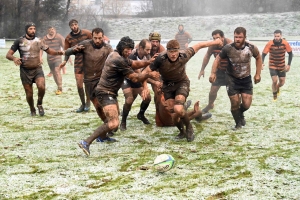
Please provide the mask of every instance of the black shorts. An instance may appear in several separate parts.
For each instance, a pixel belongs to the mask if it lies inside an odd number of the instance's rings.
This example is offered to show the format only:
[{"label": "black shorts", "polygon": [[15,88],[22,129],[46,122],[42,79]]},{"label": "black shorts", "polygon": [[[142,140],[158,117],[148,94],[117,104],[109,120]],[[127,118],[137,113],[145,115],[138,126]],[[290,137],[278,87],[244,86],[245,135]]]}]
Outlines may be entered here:
[{"label": "black shorts", "polygon": [[32,84],[36,82],[35,80],[40,77],[44,77],[44,73],[41,66],[40,67],[33,69],[25,69],[27,68],[20,67],[20,77],[23,85],[24,84]]},{"label": "black shorts", "polygon": [[212,82],[212,86],[225,86],[227,85],[227,81],[226,72],[227,71],[218,69],[216,75],[216,80],[213,84]]},{"label": "black shorts", "polygon": [[54,61],[48,61],[48,64],[51,71],[54,72],[56,67],[60,67],[58,66],[62,63],[57,61],[52,62]]},{"label": "black shorts", "polygon": [[228,83],[226,87],[227,89],[228,96],[232,96],[238,94],[244,93],[252,95],[253,93],[253,85],[251,77],[251,75],[248,76],[242,79],[239,79],[234,77],[227,74],[227,77]]},{"label": "black shorts", "polygon": [[271,77],[274,76],[282,77],[286,77],[286,71],[284,70],[280,71],[275,69],[270,69],[269,67],[269,70]]},{"label": "black shorts", "polygon": [[90,81],[84,81],[85,86],[85,90],[87,94],[88,93],[90,97],[91,101],[92,100],[96,98],[95,89],[96,88],[99,81],[97,78],[96,80]]},{"label": "black shorts", "polygon": [[95,90],[96,97],[99,103],[102,108],[108,105],[111,105],[116,104],[118,107],[118,103],[117,98],[115,95],[107,94],[102,94],[96,91]]},{"label": "black shorts", "polygon": [[175,96],[180,95],[186,96],[184,97],[187,98],[189,94],[190,88],[190,82],[189,80],[185,80],[177,83],[165,83],[165,81],[162,88],[162,92],[163,90],[165,100],[171,99],[175,99]]},{"label": "black shorts", "polygon": [[131,81],[130,79],[125,78],[123,83],[121,87],[122,89],[123,90],[129,88],[138,88],[142,87],[142,84],[140,82],[136,82],[136,83]]}]

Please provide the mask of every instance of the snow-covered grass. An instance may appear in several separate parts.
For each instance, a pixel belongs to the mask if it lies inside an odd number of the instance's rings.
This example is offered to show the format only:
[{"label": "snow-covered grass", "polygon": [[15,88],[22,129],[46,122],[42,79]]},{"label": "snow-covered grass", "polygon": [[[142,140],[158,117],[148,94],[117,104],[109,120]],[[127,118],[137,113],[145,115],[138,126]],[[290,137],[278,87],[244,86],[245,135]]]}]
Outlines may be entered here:
[{"label": "snow-covered grass", "polygon": [[[160,128],[155,126],[154,116],[155,108],[152,102],[146,114],[152,125],[144,125],[135,117],[139,109],[140,97],[136,100],[130,113],[127,132],[116,132],[115,138],[120,141],[110,144],[94,142],[90,147],[91,156],[87,158],[76,144],[79,140],[87,137],[102,123],[97,116],[94,108],[88,113],[79,114],[75,112],[79,105],[72,66],[68,66],[68,73],[63,76],[63,95],[55,96],[56,87],[53,78],[46,77],[47,88],[44,101],[45,117],[30,117],[29,110],[19,76],[19,69],[10,62],[5,59],[6,49],[0,49],[1,74],[0,85],[0,150],[0,199],[210,199],[300,199],[300,142],[298,129],[300,112],[299,107],[299,57],[294,57],[292,66],[277,102],[272,102],[271,81],[267,67],[262,72],[262,82],[254,86],[253,104],[246,113],[247,125],[239,131],[232,131],[234,123],[230,111],[230,104],[224,86],[219,91],[212,118],[204,122],[192,122],[196,135],[195,142],[177,141],[173,138],[178,133],[175,127]],[[190,61],[187,66],[187,73],[191,81],[191,90],[189,98],[194,102],[200,100],[201,107],[207,103],[210,86],[208,79],[213,58],[207,67],[205,77],[198,80],[197,78],[206,49],[201,49]],[[162,153],[171,154],[176,160],[176,167],[165,173],[158,173],[153,170],[152,165],[155,157]],[[119,104],[122,108],[124,99],[120,90]],[[266,42],[254,42],[261,50]],[[44,68],[45,75],[50,70],[45,63]],[[34,95],[36,100],[37,92],[35,88]],[[253,74],[256,67],[253,62]]]}]

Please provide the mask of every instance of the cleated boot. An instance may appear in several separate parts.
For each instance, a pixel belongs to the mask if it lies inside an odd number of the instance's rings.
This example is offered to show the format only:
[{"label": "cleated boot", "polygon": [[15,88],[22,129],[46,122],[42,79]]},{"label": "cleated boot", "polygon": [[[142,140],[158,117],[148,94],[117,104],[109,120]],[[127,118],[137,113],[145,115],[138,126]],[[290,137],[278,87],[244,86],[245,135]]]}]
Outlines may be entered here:
[{"label": "cleated boot", "polygon": [[84,105],[81,105],[76,111],[76,113],[80,113],[84,111]]},{"label": "cleated boot", "polygon": [[99,137],[96,139],[96,142],[117,142],[117,140],[113,138],[108,137],[107,135],[106,138],[102,139]]},{"label": "cleated boot", "polygon": [[37,105],[39,114],[40,116],[44,116],[45,113],[44,112],[43,106],[41,105]]},{"label": "cleated boot", "polygon": [[120,131],[125,131],[127,129],[126,126],[126,122],[121,122],[120,127]]},{"label": "cleated boot", "polygon": [[147,118],[143,115],[139,113],[137,116],[137,118],[143,122],[145,124],[150,124],[150,123]]},{"label": "cleated boot", "polygon": [[186,136],[188,142],[192,142],[193,141],[195,137],[194,132],[192,125],[193,124],[189,124],[187,128],[186,133],[187,133]]},{"label": "cleated boot", "polygon": [[79,142],[78,145],[88,157],[90,154],[89,148],[89,144],[85,141],[83,140]]},{"label": "cleated boot", "polygon": [[58,89],[59,90],[56,90],[55,94],[57,95],[61,95],[62,93],[62,91]]}]

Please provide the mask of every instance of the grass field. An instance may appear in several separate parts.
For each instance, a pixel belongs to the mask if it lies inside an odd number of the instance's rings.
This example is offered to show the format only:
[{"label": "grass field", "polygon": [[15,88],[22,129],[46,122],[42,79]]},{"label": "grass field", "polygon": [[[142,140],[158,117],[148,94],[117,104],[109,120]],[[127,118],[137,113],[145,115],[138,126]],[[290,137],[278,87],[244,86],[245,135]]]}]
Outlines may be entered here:
[{"label": "grass field", "polygon": [[[262,81],[254,87],[254,95],[252,107],[245,114],[248,124],[240,130],[233,131],[234,122],[230,112],[230,104],[224,87],[219,90],[212,118],[202,123],[192,122],[196,135],[195,141],[189,143],[185,141],[175,141],[174,136],[178,133],[176,128],[157,128],[154,120],[155,108],[152,102],[146,114],[152,125],[144,125],[135,117],[139,110],[140,98],[135,102],[129,116],[127,132],[116,132],[115,138],[120,141],[110,144],[94,142],[90,147],[91,156],[87,158],[75,143],[89,135],[102,123],[98,118],[94,108],[88,113],[78,114],[74,111],[79,107],[79,103],[72,66],[68,66],[67,74],[63,76],[63,95],[55,96],[56,87],[53,78],[46,77],[46,94],[44,99],[45,117],[31,117],[19,76],[19,70],[12,62],[5,59],[5,55],[8,49],[0,49],[1,76],[0,83],[0,150],[0,199],[208,199],[300,199],[300,140],[298,128],[300,111],[299,94],[300,90],[299,75],[299,57],[294,57],[291,69],[277,102],[272,102],[271,81],[267,67],[262,72]],[[197,78],[206,49],[202,49],[190,61],[187,66],[187,73],[191,81],[191,90],[189,98],[194,102],[200,100],[201,107],[207,103],[210,86],[208,79],[213,58],[206,70],[205,79],[197,80]],[[156,173],[151,166],[156,156],[163,153],[171,154],[176,160],[176,167],[165,173]],[[119,104],[121,108],[124,101],[122,93],[119,93]],[[44,68],[45,75],[50,70],[45,63]],[[257,42],[257,46],[262,49],[265,43]],[[36,101],[37,89],[34,94]],[[252,67],[255,73],[254,61]]]}]

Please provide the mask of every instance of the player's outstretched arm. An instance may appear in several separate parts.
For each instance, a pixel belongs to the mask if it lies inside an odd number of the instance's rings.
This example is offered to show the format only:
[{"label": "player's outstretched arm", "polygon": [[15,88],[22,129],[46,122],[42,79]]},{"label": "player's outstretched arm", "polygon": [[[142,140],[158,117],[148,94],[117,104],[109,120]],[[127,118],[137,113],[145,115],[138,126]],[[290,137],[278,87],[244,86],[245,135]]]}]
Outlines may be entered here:
[{"label": "player's outstretched arm", "polygon": [[222,40],[218,38],[219,39],[208,41],[203,41],[199,42],[192,46],[192,47],[194,50],[196,54],[201,48],[203,48],[211,46],[217,45],[221,47],[223,46],[223,44]]}]

